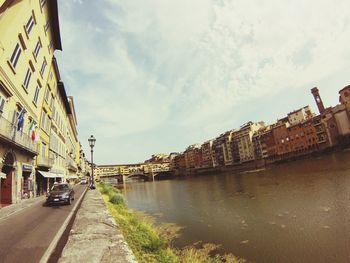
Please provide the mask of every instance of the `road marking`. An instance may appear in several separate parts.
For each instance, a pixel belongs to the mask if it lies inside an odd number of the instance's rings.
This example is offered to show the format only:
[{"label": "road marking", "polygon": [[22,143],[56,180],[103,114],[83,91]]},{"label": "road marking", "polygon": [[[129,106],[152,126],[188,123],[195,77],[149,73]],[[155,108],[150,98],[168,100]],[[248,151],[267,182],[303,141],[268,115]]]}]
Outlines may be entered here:
[{"label": "road marking", "polygon": [[88,188],[85,188],[85,189],[79,199],[75,204],[74,207],[71,212],[66,219],[52,241],[47,249],[39,262],[40,263],[47,263],[51,255],[54,251],[58,243],[67,227],[77,207],[80,203],[86,192]]}]

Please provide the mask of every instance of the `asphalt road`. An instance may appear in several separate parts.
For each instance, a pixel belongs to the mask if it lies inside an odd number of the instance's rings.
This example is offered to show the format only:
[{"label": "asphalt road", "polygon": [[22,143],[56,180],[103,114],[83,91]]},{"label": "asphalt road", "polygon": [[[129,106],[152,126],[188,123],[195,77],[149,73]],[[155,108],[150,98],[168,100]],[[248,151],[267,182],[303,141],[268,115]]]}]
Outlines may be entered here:
[{"label": "asphalt road", "polygon": [[13,263],[19,263],[23,262],[30,263],[39,262],[60,228],[74,207],[77,201],[83,193],[87,185],[78,185],[74,187],[75,193],[75,199],[71,205],[52,206],[50,207],[44,206],[44,202],[35,204],[7,218],[0,221],[0,262]]}]

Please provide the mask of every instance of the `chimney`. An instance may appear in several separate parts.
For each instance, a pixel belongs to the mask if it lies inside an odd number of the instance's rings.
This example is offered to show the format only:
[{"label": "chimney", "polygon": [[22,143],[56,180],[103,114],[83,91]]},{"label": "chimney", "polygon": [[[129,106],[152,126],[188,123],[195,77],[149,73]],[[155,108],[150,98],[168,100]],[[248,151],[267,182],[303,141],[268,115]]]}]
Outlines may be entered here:
[{"label": "chimney", "polygon": [[311,93],[313,94],[315,100],[320,114],[324,113],[325,109],[321,98],[319,94],[319,91],[317,87],[315,87],[311,89]]}]

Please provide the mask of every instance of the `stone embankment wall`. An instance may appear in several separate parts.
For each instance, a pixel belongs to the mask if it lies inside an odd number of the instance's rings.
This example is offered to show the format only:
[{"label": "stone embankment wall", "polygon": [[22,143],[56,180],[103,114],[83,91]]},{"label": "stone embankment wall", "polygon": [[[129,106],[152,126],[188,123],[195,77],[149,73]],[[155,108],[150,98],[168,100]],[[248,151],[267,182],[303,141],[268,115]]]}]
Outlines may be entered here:
[{"label": "stone embankment wall", "polygon": [[108,211],[100,192],[97,190],[88,190],[77,213],[68,241],[62,253],[59,263],[75,262],[108,262],[129,263],[133,263],[137,262],[131,250],[125,241],[113,218]]}]

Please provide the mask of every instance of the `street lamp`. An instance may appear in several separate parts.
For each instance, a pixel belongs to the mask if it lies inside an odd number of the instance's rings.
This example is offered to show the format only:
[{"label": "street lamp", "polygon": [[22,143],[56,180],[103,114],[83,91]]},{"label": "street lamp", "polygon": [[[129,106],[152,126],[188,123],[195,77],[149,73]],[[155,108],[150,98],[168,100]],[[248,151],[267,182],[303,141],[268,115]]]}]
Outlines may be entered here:
[{"label": "street lamp", "polygon": [[94,172],[93,155],[93,148],[95,145],[96,140],[92,134],[89,139],[88,138],[90,149],[91,147],[91,164],[92,176],[92,180],[90,185],[90,189],[95,189],[94,176]]}]

